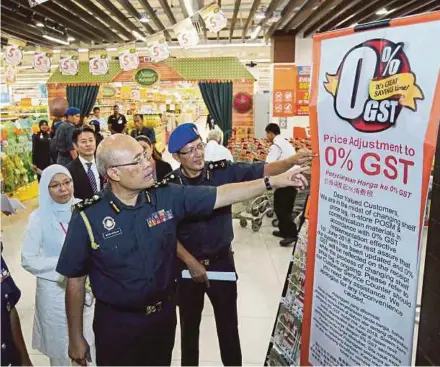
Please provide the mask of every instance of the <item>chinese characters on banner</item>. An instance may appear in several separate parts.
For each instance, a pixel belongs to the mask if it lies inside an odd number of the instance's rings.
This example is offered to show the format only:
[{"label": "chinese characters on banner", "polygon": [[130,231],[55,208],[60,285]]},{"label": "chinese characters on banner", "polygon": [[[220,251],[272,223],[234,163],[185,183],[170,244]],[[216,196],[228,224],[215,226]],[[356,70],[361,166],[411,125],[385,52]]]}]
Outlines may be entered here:
[{"label": "chinese characters on banner", "polygon": [[309,92],[310,86],[311,68],[307,66],[297,66],[297,79],[296,83],[295,104],[295,114],[298,116],[309,116]]},{"label": "chinese characters on banner", "polygon": [[274,64],[274,74],[273,81],[274,79],[273,92],[273,117],[292,117],[295,115],[294,106],[294,100],[296,80],[297,73],[296,66],[292,64]]},{"label": "chinese characters on banner", "polygon": [[310,113],[313,149],[320,157],[312,166],[310,224],[306,280],[301,365],[411,365],[421,240],[429,179],[440,116],[440,77],[439,73],[440,47],[426,47],[437,43],[436,38],[440,31],[440,12],[394,20],[386,27],[354,32],[353,28],[315,35],[314,40],[314,59]]}]

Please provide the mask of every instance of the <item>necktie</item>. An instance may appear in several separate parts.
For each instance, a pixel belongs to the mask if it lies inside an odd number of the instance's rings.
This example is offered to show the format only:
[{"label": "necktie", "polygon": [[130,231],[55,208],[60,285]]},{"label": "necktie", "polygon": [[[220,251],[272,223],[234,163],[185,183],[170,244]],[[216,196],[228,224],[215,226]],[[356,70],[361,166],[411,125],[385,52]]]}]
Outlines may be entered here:
[{"label": "necktie", "polygon": [[86,163],[87,167],[88,167],[87,172],[87,174],[88,178],[93,190],[93,193],[95,193],[98,191],[97,188],[97,184],[95,176],[91,168],[92,164],[93,163]]}]

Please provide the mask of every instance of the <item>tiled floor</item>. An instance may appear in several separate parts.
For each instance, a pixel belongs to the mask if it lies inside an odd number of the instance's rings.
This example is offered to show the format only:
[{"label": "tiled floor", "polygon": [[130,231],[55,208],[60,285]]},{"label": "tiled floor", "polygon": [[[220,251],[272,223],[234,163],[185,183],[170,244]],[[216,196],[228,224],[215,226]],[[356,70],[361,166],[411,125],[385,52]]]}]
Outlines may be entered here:
[{"label": "tiled floor", "polygon": [[[238,301],[239,325],[244,364],[255,365],[263,364],[279,301],[287,268],[291,254],[291,248],[281,248],[275,238],[271,234],[272,228],[268,219],[259,232],[253,233],[250,228],[241,228],[238,221],[234,221],[235,238],[234,247],[239,277],[239,297]],[[22,291],[22,297],[17,307],[20,315],[25,339],[34,365],[48,365],[48,360],[37,351],[31,349],[32,329],[34,310],[35,286],[35,278],[22,269],[20,262],[20,254],[28,215],[37,206],[37,199],[26,203],[27,209],[19,212],[15,215],[10,217],[2,216],[2,236],[4,247],[3,255],[16,282]],[[221,365],[215,322],[211,305],[207,298],[205,305],[201,329],[200,346],[200,356],[201,364],[206,366]],[[176,336],[176,343],[173,355],[173,365],[180,365],[180,338],[178,329]]]}]

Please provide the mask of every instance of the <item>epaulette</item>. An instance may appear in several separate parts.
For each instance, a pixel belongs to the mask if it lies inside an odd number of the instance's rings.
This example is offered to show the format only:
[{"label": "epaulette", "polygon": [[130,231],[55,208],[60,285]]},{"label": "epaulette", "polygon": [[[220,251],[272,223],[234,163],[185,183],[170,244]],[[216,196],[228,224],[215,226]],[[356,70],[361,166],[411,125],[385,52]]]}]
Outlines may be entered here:
[{"label": "epaulette", "polygon": [[221,160],[213,162],[209,162],[208,164],[208,168],[211,170],[219,169],[223,169],[227,167],[228,162],[225,158],[224,160]]},{"label": "epaulette", "polygon": [[160,181],[156,181],[156,182],[153,186],[153,188],[158,188],[167,186],[169,182],[171,182],[177,179],[177,177],[175,173],[172,172],[167,175]]},{"label": "epaulette", "polygon": [[96,203],[100,201],[101,200],[101,196],[99,195],[94,195],[93,197],[83,200],[72,206],[72,209],[82,211]]}]

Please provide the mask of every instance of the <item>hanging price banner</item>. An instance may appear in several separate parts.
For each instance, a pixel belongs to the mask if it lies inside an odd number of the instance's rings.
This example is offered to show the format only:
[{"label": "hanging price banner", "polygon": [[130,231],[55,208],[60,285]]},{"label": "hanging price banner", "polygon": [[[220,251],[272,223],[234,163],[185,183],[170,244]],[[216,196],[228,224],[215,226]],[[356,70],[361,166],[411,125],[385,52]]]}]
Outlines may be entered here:
[{"label": "hanging price banner", "polygon": [[227,18],[223,12],[217,4],[213,4],[208,7],[200,11],[200,14],[205,23],[207,28],[212,32],[216,33],[226,27],[227,23]]},{"label": "hanging price banner", "polygon": [[108,54],[106,50],[94,50],[89,52],[89,70],[90,74],[95,75],[104,75],[108,73],[109,69],[109,65]]},{"label": "hanging price banner", "polygon": [[118,51],[119,53],[119,58],[120,66],[122,70],[127,71],[133,70],[138,68],[139,64],[139,57],[136,48],[135,43],[121,47]]},{"label": "hanging price banner", "polygon": [[6,71],[5,75],[7,83],[14,83],[16,80],[16,67],[12,65],[7,65],[6,67]]},{"label": "hanging price banner", "polygon": [[170,53],[169,48],[164,35],[162,31],[158,34],[153,36],[148,39],[147,38],[147,43],[149,50],[150,55],[153,61],[157,62],[162,61],[166,59],[170,56]]},{"label": "hanging price banner", "polygon": [[185,49],[190,47],[195,46],[199,43],[199,36],[195,28],[192,23],[191,18],[187,18],[173,26],[173,30],[177,37],[180,46]]},{"label": "hanging price banner", "polygon": [[297,69],[296,92],[295,95],[295,115],[300,116],[305,116],[309,115],[309,106],[308,108],[309,100],[309,94],[311,72],[311,68],[307,66],[298,66]]},{"label": "hanging price banner", "polygon": [[312,166],[310,224],[300,365],[378,365],[409,366],[412,360],[420,260],[422,256],[423,227],[428,189],[440,117],[440,76],[439,71],[440,47],[433,47],[440,32],[440,11],[392,20],[378,27],[350,28],[314,35],[313,69],[310,104],[310,118],[313,151],[319,156]]},{"label": "hanging price banner", "polygon": [[59,69],[62,75],[76,75],[79,71],[79,55],[77,50],[69,50],[67,51],[61,51],[60,58]]},{"label": "hanging price banner", "polygon": [[51,61],[52,55],[53,55],[51,50],[42,48],[39,48],[35,53],[33,59],[33,65],[32,65],[35,70],[46,73],[50,71],[51,67]]},{"label": "hanging price banner", "polygon": [[23,60],[23,50],[26,44],[27,43],[17,40],[13,39],[9,39],[8,42],[9,43],[5,48],[5,59],[8,64],[15,66],[17,66],[21,64]]}]

